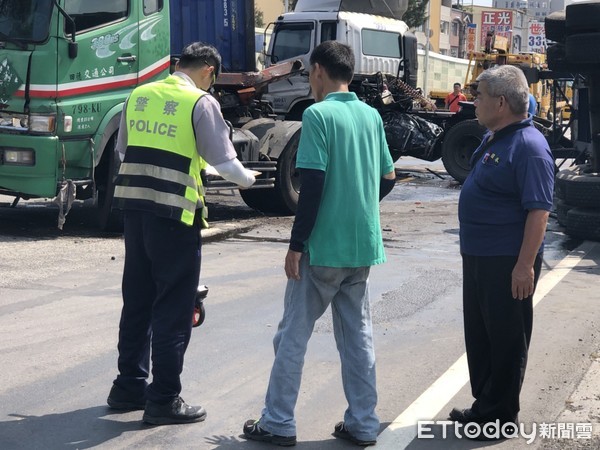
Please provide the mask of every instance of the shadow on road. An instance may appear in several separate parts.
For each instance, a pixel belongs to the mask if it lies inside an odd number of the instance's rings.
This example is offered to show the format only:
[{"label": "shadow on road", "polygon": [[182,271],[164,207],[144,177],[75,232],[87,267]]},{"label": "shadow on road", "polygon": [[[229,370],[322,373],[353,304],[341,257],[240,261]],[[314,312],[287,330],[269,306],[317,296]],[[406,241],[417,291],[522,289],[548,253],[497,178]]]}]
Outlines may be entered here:
[{"label": "shadow on road", "polygon": [[7,449],[13,448],[26,449],[64,449],[68,448],[87,449],[103,444],[127,432],[139,430],[146,428],[138,419],[133,421],[118,421],[106,417],[109,412],[106,406],[96,406],[88,408],[61,413],[38,416],[26,416],[15,413],[7,415],[16,419],[0,423],[0,448]]},{"label": "shadow on road", "polygon": [[[96,222],[96,210],[91,201],[76,201],[66,217],[66,221],[62,230],[57,228],[59,208],[49,200],[20,201],[13,209],[7,201],[0,202],[0,242],[7,239],[12,240],[23,238],[33,238],[37,240],[50,239],[56,239],[68,237],[121,238],[122,232],[108,232],[100,230]],[[209,212],[209,222],[213,225],[226,221],[237,221],[263,217],[263,214],[246,206],[238,195],[211,193],[207,198],[207,204]]]}]

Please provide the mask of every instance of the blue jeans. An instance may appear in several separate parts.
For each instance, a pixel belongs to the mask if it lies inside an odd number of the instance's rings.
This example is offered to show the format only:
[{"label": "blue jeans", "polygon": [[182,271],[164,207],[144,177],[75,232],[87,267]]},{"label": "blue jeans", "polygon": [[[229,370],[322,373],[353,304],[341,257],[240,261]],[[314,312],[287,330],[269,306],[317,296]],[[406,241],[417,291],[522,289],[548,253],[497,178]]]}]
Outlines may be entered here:
[{"label": "blue jeans", "polygon": [[275,357],[260,423],[261,428],[276,435],[289,436],[297,435],[294,411],[298,396],[307,345],[316,321],[331,303],[335,339],[340,356],[343,386],[348,405],[344,415],[344,421],[347,428],[354,437],[365,440],[376,439],[379,429],[379,420],[375,412],[377,401],[375,359],[373,344],[368,285],[370,267],[350,268],[337,268],[309,265],[309,255],[304,253],[300,262],[300,280],[288,280],[285,294],[284,313],[274,340]]}]

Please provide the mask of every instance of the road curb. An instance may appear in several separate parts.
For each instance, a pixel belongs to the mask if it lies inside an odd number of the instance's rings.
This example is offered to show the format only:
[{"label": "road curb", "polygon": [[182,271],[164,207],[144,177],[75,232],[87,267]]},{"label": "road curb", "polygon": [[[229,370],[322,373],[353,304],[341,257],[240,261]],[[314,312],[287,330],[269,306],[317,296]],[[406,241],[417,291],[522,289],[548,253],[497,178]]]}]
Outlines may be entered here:
[{"label": "road curb", "polygon": [[250,223],[223,223],[201,230],[201,235],[203,243],[213,242],[223,240],[238,234],[247,232],[259,225],[258,221],[253,221]]}]

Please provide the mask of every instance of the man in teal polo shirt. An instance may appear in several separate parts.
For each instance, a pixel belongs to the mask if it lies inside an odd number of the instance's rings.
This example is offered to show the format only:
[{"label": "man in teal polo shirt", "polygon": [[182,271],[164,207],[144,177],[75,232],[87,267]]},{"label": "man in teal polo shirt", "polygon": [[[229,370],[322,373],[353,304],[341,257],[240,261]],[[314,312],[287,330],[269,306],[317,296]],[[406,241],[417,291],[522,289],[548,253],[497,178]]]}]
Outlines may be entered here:
[{"label": "man in teal polo shirt", "polygon": [[334,40],[319,45],[311,54],[310,83],[316,103],[307,109],[303,116],[303,126],[297,157],[297,167],[301,172],[302,185],[297,212],[285,261],[285,270],[288,280],[284,301],[284,314],[274,339],[275,357],[264,407],[260,420],[247,420],[243,429],[245,438],[286,446],[296,445],[296,426],[294,412],[300,385],[305,352],[316,321],[331,303],[335,337],[341,360],[343,385],[348,404],[343,421],[334,426],[334,436],[365,446],[375,444],[379,428],[379,420],[375,412],[377,400],[374,354],[368,288],[370,266],[386,262],[380,228],[379,201],[393,188],[395,181],[394,166],[387,147],[382,120],[377,111],[359,100],[348,88],[352,79],[355,59],[351,48]]}]

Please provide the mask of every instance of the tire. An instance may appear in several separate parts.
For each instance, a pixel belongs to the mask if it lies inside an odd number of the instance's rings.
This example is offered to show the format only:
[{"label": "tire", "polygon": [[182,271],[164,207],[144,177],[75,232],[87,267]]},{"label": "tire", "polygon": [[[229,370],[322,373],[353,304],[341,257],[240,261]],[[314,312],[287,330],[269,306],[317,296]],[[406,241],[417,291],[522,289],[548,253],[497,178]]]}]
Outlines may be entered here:
[{"label": "tire", "polygon": [[192,327],[198,327],[204,323],[206,317],[206,313],[204,305],[202,301],[196,301],[194,308],[194,313],[193,318]]},{"label": "tire", "polygon": [[567,234],[583,239],[600,241],[600,209],[595,209],[577,208],[578,207],[568,210],[566,225]]},{"label": "tire", "polygon": [[475,120],[466,120],[455,125],[445,134],[442,144],[442,159],[444,166],[449,174],[461,184],[465,181],[471,169],[470,164],[470,158],[481,142],[486,129]]},{"label": "tire", "polygon": [[566,15],[564,11],[556,11],[545,17],[545,26],[544,24],[546,39],[556,42],[564,43],[566,38]]},{"label": "tire", "polygon": [[566,61],[566,54],[565,45],[561,43],[556,43],[551,45],[547,49],[547,57],[548,67],[553,71],[569,71],[570,67]]},{"label": "tire", "polygon": [[[565,49],[567,57],[567,62],[579,65],[596,65],[600,63],[600,32],[596,32],[592,33],[589,33],[567,36]],[[598,67],[589,67],[590,70],[598,70]]]},{"label": "tire", "polygon": [[586,173],[582,170],[587,166],[578,166],[578,168],[569,175],[565,175],[566,187],[564,195],[564,199],[567,203],[577,207],[590,208],[600,208],[600,175],[597,173]]},{"label": "tire", "polygon": [[300,188],[300,177],[295,165],[300,133],[296,133],[289,141],[279,157],[277,161],[277,165],[275,187],[270,189],[259,189],[239,190],[240,194],[246,205],[261,212],[271,214],[292,215],[296,213]]},{"label": "tire", "polygon": [[116,152],[115,146],[116,142],[116,133],[109,141],[104,151],[103,161],[99,165],[97,169],[97,203],[96,222],[99,229],[104,231],[113,232],[123,232],[124,226],[122,211],[112,208],[116,178],[120,164],[120,160]]},{"label": "tire", "polygon": [[572,175],[572,171],[569,169],[565,169],[567,170],[562,170],[558,172],[555,178],[555,195],[558,199],[562,200],[566,200],[566,193],[568,182],[568,178]]},{"label": "tire", "polygon": [[269,214],[272,213],[277,213],[280,208],[278,204],[278,199],[274,188],[268,188],[264,189],[257,189],[241,190],[239,191],[240,195],[247,206],[258,211]]},{"label": "tire", "polygon": [[574,3],[566,6],[566,17],[565,24],[567,36],[580,33],[595,32],[600,32],[600,23],[598,19],[600,16],[600,2],[587,2],[585,3]]},{"label": "tire", "polygon": [[567,216],[569,211],[575,207],[561,200],[558,200],[556,204],[556,211],[557,221],[561,226],[566,227],[567,223]]},{"label": "tire", "polygon": [[281,208],[280,212],[284,214],[291,215],[295,214],[297,208],[300,189],[300,176],[299,172],[296,168],[296,157],[299,143],[300,133],[296,133],[290,140],[286,146],[278,159],[277,170],[277,175],[275,184],[275,188],[278,192],[280,198]]},{"label": "tire", "polygon": [[396,150],[389,149],[390,155],[394,163],[397,162],[400,158],[402,154],[400,151]]}]

